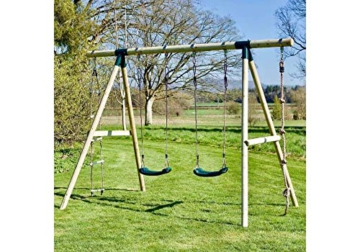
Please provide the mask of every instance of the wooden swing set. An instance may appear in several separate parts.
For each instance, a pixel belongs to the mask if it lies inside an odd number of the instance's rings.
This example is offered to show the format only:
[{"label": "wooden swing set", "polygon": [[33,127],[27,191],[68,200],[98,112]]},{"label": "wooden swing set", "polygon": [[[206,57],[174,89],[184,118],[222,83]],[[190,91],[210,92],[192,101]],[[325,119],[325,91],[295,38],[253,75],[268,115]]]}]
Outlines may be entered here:
[{"label": "wooden swing set", "polygon": [[[216,171],[209,171],[200,167],[199,160],[197,130],[196,91],[197,87],[196,76],[196,52],[201,52],[223,50],[225,55],[224,72],[224,95],[226,96],[227,83],[226,68],[227,70],[226,55],[227,50],[242,50],[242,135],[241,139],[242,145],[241,151],[242,155],[241,161],[242,167],[242,227],[248,227],[248,146],[269,142],[273,142],[283,174],[285,187],[283,194],[286,199],[286,207],[284,215],[286,214],[289,206],[289,196],[295,208],[299,206],[287,167],[286,156],[286,146],[284,124],[284,107],[285,101],[283,89],[283,78],[284,68],[283,47],[292,46],[294,42],[291,38],[285,38],[283,39],[253,40],[217,43],[164,46],[152,47],[130,48],[101,51],[92,51],[87,53],[87,57],[116,57],[115,63],[109,80],[103,94],[81,153],[60,207],[61,211],[66,208],[89,149],[92,151],[92,145],[95,139],[101,141],[102,137],[109,136],[131,136],[133,145],[138,177],[141,191],[146,191],[145,183],[143,175],[150,176],[156,176],[166,174],[170,172],[171,168],[168,161],[167,144],[168,115],[166,110],[166,138],[165,163],[164,168],[160,171],[152,170],[145,166],[144,157],[144,151],[141,155],[138,141],[126,65],[126,57],[134,55],[151,54],[185,53],[189,52],[193,53],[193,77],[195,105],[196,147],[196,166],[194,170],[194,174],[201,177],[210,177],[222,175],[228,171],[225,158],[225,110],[224,108],[223,147],[223,164],[220,170]],[[271,115],[250,49],[263,48],[270,48],[278,46],[281,50],[280,70],[281,80],[281,96],[280,101],[282,105],[282,124],[279,136],[277,133]],[[125,100],[129,118],[130,130],[103,131],[97,129],[107,101],[117,75],[120,69],[121,73]],[[248,73],[250,70],[265,117],[270,132],[270,136],[252,139],[248,139],[248,111],[249,107],[248,96]],[[168,89],[167,78],[168,78],[166,69],[165,72],[166,108],[167,111],[167,96]],[[104,161],[102,160],[95,162],[91,161],[91,166],[97,164],[103,165]],[[102,181],[102,188],[98,190],[92,188],[92,194],[97,191],[104,192],[103,183]],[[283,150],[280,144],[280,139],[283,139]],[[143,130],[141,121],[141,131]]]}]

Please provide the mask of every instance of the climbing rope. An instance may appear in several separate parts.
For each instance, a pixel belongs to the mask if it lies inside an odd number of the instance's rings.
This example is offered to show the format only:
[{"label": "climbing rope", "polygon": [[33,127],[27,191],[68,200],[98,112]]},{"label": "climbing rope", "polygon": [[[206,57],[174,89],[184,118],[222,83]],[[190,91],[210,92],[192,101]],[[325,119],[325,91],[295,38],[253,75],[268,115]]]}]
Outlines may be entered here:
[{"label": "climbing rope", "polygon": [[286,206],[284,214],[286,216],[289,206],[290,187],[288,185],[286,170],[286,139],[285,134],[286,136],[285,127],[285,103],[284,82],[284,48],[282,47],[280,48],[281,54],[281,56],[279,64],[280,80],[281,98],[279,99],[281,103],[281,124],[280,135],[282,136],[283,144],[283,158],[281,162],[282,169],[284,178],[285,190],[283,191],[283,195],[286,199]]}]

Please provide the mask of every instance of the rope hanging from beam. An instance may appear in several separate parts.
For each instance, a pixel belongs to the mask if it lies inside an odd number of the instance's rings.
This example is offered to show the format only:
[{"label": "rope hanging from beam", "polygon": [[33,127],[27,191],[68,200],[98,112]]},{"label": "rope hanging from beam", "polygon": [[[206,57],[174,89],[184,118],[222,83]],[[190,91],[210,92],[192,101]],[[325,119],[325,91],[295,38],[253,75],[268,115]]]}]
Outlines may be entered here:
[{"label": "rope hanging from beam", "polygon": [[286,136],[285,127],[285,103],[284,82],[284,48],[282,47],[280,48],[281,54],[281,58],[279,64],[280,80],[281,98],[279,99],[281,104],[281,124],[280,135],[282,136],[283,144],[283,159],[281,162],[281,167],[283,172],[285,189],[284,188],[283,195],[286,199],[286,207],[284,212],[284,216],[288,213],[289,204],[290,188],[287,180],[286,167],[286,162],[287,164],[286,157],[286,139],[285,134]]}]

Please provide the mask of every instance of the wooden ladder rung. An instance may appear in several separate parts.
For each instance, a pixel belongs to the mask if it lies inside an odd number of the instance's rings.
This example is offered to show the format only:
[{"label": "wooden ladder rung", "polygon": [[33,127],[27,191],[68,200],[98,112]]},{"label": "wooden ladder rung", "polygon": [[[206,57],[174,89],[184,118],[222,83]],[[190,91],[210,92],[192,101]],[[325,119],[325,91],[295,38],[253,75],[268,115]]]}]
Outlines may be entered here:
[{"label": "wooden ladder rung", "polygon": [[101,192],[105,191],[105,189],[92,189],[91,192]]},{"label": "wooden ladder rung", "polygon": [[88,165],[92,166],[98,164],[103,164],[104,162],[104,160],[98,160],[100,161],[92,162]]},{"label": "wooden ladder rung", "polygon": [[259,144],[270,142],[273,142],[278,141],[282,138],[280,136],[276,135],[274,136],[261,137],[259,138],[249,139],[244,141],[247,146],[249,146]]},{"label": "wooden ladder rung", "polygon": [[130,131],[124,130],[116,130],[112,131],[95,131],[94,136],[130,136]]},{"label": "wooden ladder rung", "polygon": [[95,138],[90,141],[92,142],[97,141],[101,141],[102,139],[102,137],[98,137],[100,138]]},{"label": "wooden ladder rung", "polygon": [[100,189],[94,189],[90,190],[91,194],[91,196],[94,196],[95,194],[95,192],[101,192],[101,196],[105,190],[106,189],[102,188]]}]

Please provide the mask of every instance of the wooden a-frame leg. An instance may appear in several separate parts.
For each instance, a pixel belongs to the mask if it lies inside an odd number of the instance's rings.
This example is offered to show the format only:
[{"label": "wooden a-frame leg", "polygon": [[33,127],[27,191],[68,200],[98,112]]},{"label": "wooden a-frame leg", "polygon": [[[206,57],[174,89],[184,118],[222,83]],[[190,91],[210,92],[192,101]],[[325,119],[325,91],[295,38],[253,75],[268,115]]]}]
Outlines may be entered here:
[{"label": "wooden a-frame leg", "polygon": [[[256,68],[255,64],[250,53],[250,60],[249,65],[253,80],[259,96],[262,107],[270,132],[273,136],[277,135],[276,132],[273,122],[271,118],[271,114],[267,104],[263,90],[261,84]],[[283,173],[284,172],[289,189],[290,187],[291,198],[292,202],[295,207],[298,207],[298,203],[294,188],[287,168],[286,164],[280,166],[284,169]],[[274,142],[274,143],[279,161],[281,165],[283,159],[283,153],[279,142],[278,141]]]},{"label": "wooden a-frame leg", "polygon": [[139,147],[135,122],[133,110],[131,97],[130,90],[130,86],[128,80],[127,72],[126,68],[125,55],[123,55],[121,67],[121,69],[123,80],[125,90],[125,94],[128,111],[129,116],[129,120],[131,131],[131,136],[132,136],[134,152],[136,161],[138,177],[141,191],[146,191],[145,183],[144,180],[143,175],[138,171],[141,167],[141,159]]},{"label": "wooden a-frame leg", "polygon": [[[125,61],[124,57],[120,55],[121,56],[117,56],[116,60],[111,76],[104,93],[102,98],[98,109],[85,143],[73,174],[64,197],[59,210],[65,209],[71,196],[72,192],[74,188],[87,154],[92,140],[97,127],[99,123],[108,98],[110,93],[117,74],[119,70],[121,62]],[[126,94],[129,111],[130,121],[131,126],[132,124],[132,131],[135,126],[133,112],[131,104],[131,100],[130,91],[127,79],[126,71],[125,67],[122,69],[124,81],[127,90]],[[145,184],[141,174],[140,174],[138,170],[141,191],[145,191]],[[135,150],[135,142],[137,147],[137,141],[136,130],[132,132],[132,136]],[[139,163],[140,158],[139,151],[135,152],[137,164]],[[135,137],[136,141],[134,141]]]}]

